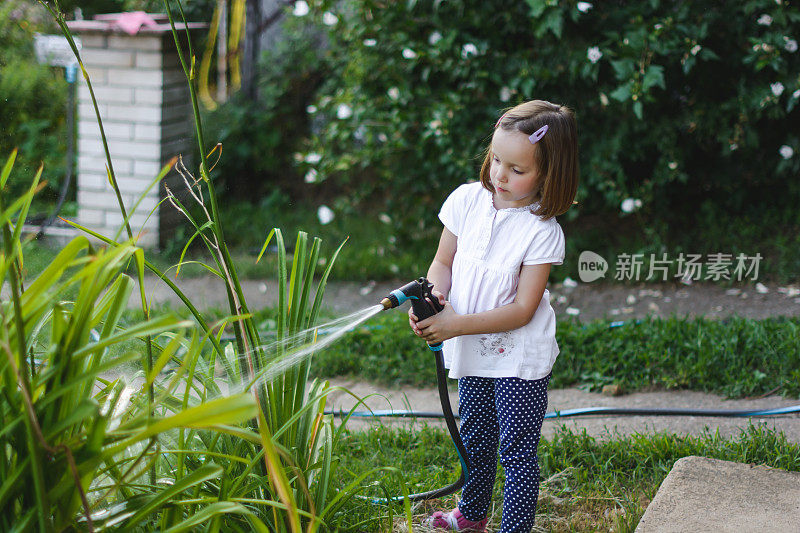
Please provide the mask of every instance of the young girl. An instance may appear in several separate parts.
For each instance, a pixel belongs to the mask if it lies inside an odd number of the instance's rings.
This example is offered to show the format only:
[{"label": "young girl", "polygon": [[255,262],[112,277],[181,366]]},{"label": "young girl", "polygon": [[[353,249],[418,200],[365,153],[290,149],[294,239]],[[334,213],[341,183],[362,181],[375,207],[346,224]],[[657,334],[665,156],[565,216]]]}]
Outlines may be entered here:
[{"label": "young girl", "polygon": [[433,317],[420,321],[409,310],[410,324],[415,333],[430,343],[444,341],[444,357],[451,378],[458,378],[460,431],[472,467],[457,507],[448,513],[437,512],[428,520],[431,525],[453,531],[485,531],[499,454],[506,476],[500,533],[529,532],[534,524],[539,485],[538,442],[547,403],[547,389],[551,370],[559,350],[555,337],[555,317],[546,287],[551,264],[561,264],[565,255],[563,232],[554,217],[567,211],[574,201],[578,179],[576,122],[570,108],[535,99],[510,109],[497,122],[480,173],[480,182],[462,184],[447,198],[438,216],[444,225],[438,249],[427,274],[444,309]]}]

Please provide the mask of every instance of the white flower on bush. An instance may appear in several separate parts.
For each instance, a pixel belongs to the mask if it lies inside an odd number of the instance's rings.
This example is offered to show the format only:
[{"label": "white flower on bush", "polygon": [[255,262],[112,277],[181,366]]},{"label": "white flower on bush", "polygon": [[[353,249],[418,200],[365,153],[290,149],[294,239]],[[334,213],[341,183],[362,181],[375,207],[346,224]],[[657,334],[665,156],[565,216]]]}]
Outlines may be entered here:
[{"label": "white flower on bush", "polygon": [[329,12],[326,11],[323,15],[323,23],[328,26],[334,26],[338,21],[338,17],[336,17],[333,13]]},{"label": "white flower on bush", "polygon": [[596,63],[603,55],[598,46],[592,46],[587,51],[587,56],[588,60],[592,63]]},{"label": "white flower on bush", "polygon": [[779,97],[784,91],[784,85],[780,82],[775,82],[770,85],[770,88],[773,94],[777,97]]},{"label": "white flower on bush", "polygon": [[368,38],[363,41],[363,45],[369,47],[374,47],[377,43],[376,39]]},{"label": "white flower on bush", "polygon": [[379,141],[383,143],[388,142],[388,137],[386,134],[381,132],[382,133],[379,133],[377,137]]},{"label": "white flower on bush", "polygon": [[306,155],[304,159],[305,162],[311,164],[315,164],[320,162],[322,157],[321,154],[315,152],[311,152]]},{"label": "white flower on bush", "polygon": [[577,8],[580,12],[585,13],[589,11],[593,6],[591,3],[587,2],[578,2],[577,4]]},{"label": "white flower on bush", "polygon": [[413,59],[417,57],[417,53],[413,50],[409,48],[404,48],[402,51],[402,56],[406,59]]},{"label": "white flower on bush", "polygon": [[773,20],[771,16],[767,14],[762,14],[757,21],[758,25],[769,26],[772,24]]},{"label": "white flower on bush", "polygon": [[317,181],[318,173],[316,169],[310,169],[305,175],[304,179],[305,183],[314,183]]},{"label": "white flower on bush", "polygon": [[477,46],[471,43],[467,43],[462,46],[462,50],[461,52],[462,58],[466,59],[471,55],[477,55],[478,51]]},{"label": "white flower on bush", "polygon": [[431,46],[436,45],[442,38],[443,37],[441,33],[437,31],[434,31],[429,37],[428,41]]},{"label": "white flower on bush", "polygon": [[671,170],[676,170],[678,166],[678,163],[675,161],[670,161],[668,164],[668,168]]},{"label": "white flower on bush", "polygon": [[792,95],[794,99],[800,99],[800,89],[794,91]]},{"label": "white flower on bush", "polygon": [[334,213],[329,207],[325,205],[321,205],[318,209],[317,214],[319,222],[323,225],[330,223],[334,218]]},{"label": "white flower on bush", "polygon": [[510,100],[512,95],[512,92],[510,88],[506,86],[505,86],[501,88],[500,93],[500,99],[502,102],[506,102]]},{"label": "white flower on bush", "polygon": [[346,104],[340,104],[337,108],[337,118],[342,119],[346,119],[352,116],[352,108]]},{"label": "white flower on bush", "polygon": [[608,96],[604,93],[600,93],[600,94],[599,98],[601,103],[604,107],[609,105],[609,100]]},{"label": "white flower on bush", "polygon": [[318,108],[314,105],[308,105],[306,108],[306,112],[309,114],[313,114],[317,112]]},{"label": "white flower on bush", "polygon": [[783,159],[789,159],[794,156],[794,152],[793,148],[787,145],[782,145],[779,150],[779,153]]},{"label": "white flower on bush", "polygon": [[784,36],[785,43],[784,47],[788,52],[793,53],[797,51],[798,49],[798,42],[794,39],[792,39],[786,36]]},{"label": "white flower on bush", "polygon": [[353,136],[357,141],[362,142],[366,139],[366,135],[367,131],[364,125],[362,124],[353,132]]},{"label": "white flower on bush", "polygon": [[299,16],[299,17],[307,15],[309,12],[309,7],[306,1],[302,0],[298,0],[294,5],[293,12],[292,12],[294,16]]},{"label": "white flower on bush", "polygon": [[441,121],[437,119],[433,120],[428,123],[428,128],[433,131],[435,135],[440,136],[442,133],[441,129],[442,125]]},{"label": "white flower on bush", "polygon": [[400,92],[398,88],[396,87],[392,87],[388,89],[387,94],[392,100],[398,100],[400,96]]},{"label": "white flower on bush", "polygon": [[698,44],[694,46],[690,51],[691,54],[696,56],[702,48],[702,46]]},{"label": "white flower on bush", "polygon": [[379,220],[385,224],[391,224],[392,220],[390,216],[389,215],[385,213],[381,213],[378,218],[379,218]]},{"label": "white flower on bush", "polygon": [[642,205],[642,201],[639,199],[630,198],[626,198],[621,204],[621,208],[622,212],[627,213],[631,213],[639,209]]}]

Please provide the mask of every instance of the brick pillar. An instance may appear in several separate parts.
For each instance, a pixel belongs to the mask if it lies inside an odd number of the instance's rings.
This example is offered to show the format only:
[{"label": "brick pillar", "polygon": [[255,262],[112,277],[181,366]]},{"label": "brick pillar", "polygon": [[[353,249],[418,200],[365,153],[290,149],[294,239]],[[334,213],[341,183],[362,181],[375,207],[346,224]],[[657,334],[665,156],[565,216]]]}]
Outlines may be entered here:
[{"label": "brick pillar", "polygon": [[[164,15],[149,15],[135,34],[123,32],[119,24],[122,14],[98,15],[92,21],[72,21],[68,23],[71,32],[79,36],[82,42],[81,57],[93,87],[103,125],[116,178],[128,213],[135,202],[147,189],[164,165],[175,156],[182,155],[185,166],[192,171],[192,155],[196,145],[190,96],[168,21]],[[77,125],[78,129],[77,197],[79,223],[112,238],[124,222],[117,199],[106,175],[106,159],[99,127],[87,84],[79,73]],[[129,220],[134,234],[141,232],[138,244],[147,247],[157,247],[167,241],[180,217],[168,201],[157,208],[165,193],[165,183],[176,193],[183,188],[179,175],[172,169],[162,182],[151,189]],[[204,28],[204,24],[189,23],[190,30]],[[120,238],[127,238],[124,228]],[[182,33],[183,24],[176,25]]]}]

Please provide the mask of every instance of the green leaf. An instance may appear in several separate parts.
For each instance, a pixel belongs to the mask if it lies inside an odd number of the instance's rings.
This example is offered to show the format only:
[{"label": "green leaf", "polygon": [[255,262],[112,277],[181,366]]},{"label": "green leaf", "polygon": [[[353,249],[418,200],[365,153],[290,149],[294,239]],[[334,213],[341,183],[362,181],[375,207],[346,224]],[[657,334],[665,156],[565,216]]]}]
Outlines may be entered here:
[{"label": "green leaf", "polygon": [[177,495],[186,490],[207,480],[219,477],[223,472],[223,467],[215,465],[206,465],[198,468],[190,475],[177,481],[172,485],[158,493],[143,504],[125,523],[132,525],[137,525],[143,520],[157,509],[168,503]]},{"label": "green leaf", "polygon": [[196,237],[202,235],[202,231],[209,228],[213,226],[212,221],[208,221],[196,230],[194,234],[190,237],[184,246],[180,255],[178,263],[178,267],[176,271],[176,277],[180,271],[180,267],[183,263],[184,257],[190,245]]},{"label": "green leaf", "polygon": [[665,90],[664,69],[661,65],[651,65],[648,66],[642,81],[642,87],[644,92],[647,92],[652,86],[658,86]]},{"label": "green leaf", "polygon": [[6,162],[0,175],[0,189],[4,189],[6,185],[7,181],[9,177],[15,161],[17,153],[16,147],[11,153]]},{"label": "green leaf", "polygon": [[620,81],[627,81],[632,77],[635,71],[635,64],[633,60],[629,59],[610,60],[610,62],[615,72],[616,79]]},{"label": "green leaf", "polygon": [[256,262],[257,263],[258,263],[267,249],[268,246],[272,238],[275,234],[277,228],[273,228],[268,235],[257,257]]},{"label": "green leaf", "polygon": [[174,526],[166,530],[165,533],[178,533],[190,530],[194,527],[205,523],[216,515],[235,513],[245,515],[253,526],[253,530],[262,533],[269,533],[269,531],[261,520],[256,517],[248,508],[241,504],[225,501],[221,501],[205,506],[198,512]]},{"label": "green leaf", "polygon": [[621,102],[625,102],[630,98],[631,94],[631,83],[627,83],[618,87],[608,95],[613,99]]}]

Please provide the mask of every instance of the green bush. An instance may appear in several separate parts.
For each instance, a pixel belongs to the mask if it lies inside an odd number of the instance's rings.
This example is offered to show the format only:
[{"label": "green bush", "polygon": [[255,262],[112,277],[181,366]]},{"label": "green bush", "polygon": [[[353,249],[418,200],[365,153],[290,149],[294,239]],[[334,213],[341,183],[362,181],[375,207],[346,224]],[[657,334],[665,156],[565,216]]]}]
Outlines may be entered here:
[{"label": "green bush", "polygon": [[223,156],[211,175],[227,196],[254,201],[282,191],[296,197],[309,189],[303,182],[302,168],[298,168],[295,155],[302,147],[302,138],[307,137],[312,125],[312,119],[306,112],[306,107],[313,98],[322,81],[323,59],[318,53],[322,35],[303,20],[290,18],[283,25],[283,38],[277,41],[271,49],[265,51],[259,61],[256,98],[252,101],[239,92],[215,110],[205,113],[204,120],[208,125],[209,139],[223,144]]},{"label": "green bush", "polygon": [[67,86],[63,70],[38,64],[34,52],[34,33],[38,31],[46,33],[54,28],[51,22],[46,22],[47,12],[34,2],[5,2],[0,8],[0,101],[0,153],[6,154],[18,147],[17,172],[9,178],[11,195],[19,195],[27,188],[40,164],[44,164],[45,171],[42,179],[48,183],[48,191],[42,195],[46,197],[56,194],[65,174]]},{"label": "green bush", "polygon": [[330,68],[316,105],[322,128],[307,149],[324,155],[316,167],[319,179],[331,179],[348,188],[340,206],[385,205],[404,219],[406,233],[413,236],[433,220],[444,195],[460,183],[477,176],[478,157],[501,110],[522,101],[536,97],[570,105],[576,111],[580,132],[581,166],[580,209],[566,216],[567,221],[580,213],[617,212],[623,198],[641,198],[645,215],[663,218],[675,212],[692,213],[707,199],[727,210],[796,205],[800,192],[795,179],[800,166],[800,139],[797,133],[800,59],[795,31],[800,18],[800,7],[789,3],[761,0],[734,3],[657,1],[579,3],[538,0],[510,3],[497,0],[470,4],[434,0],[384,3],[323,1],[314,3],[309,19],[321,20],[327,10],[339,19],[327,28]]}]

